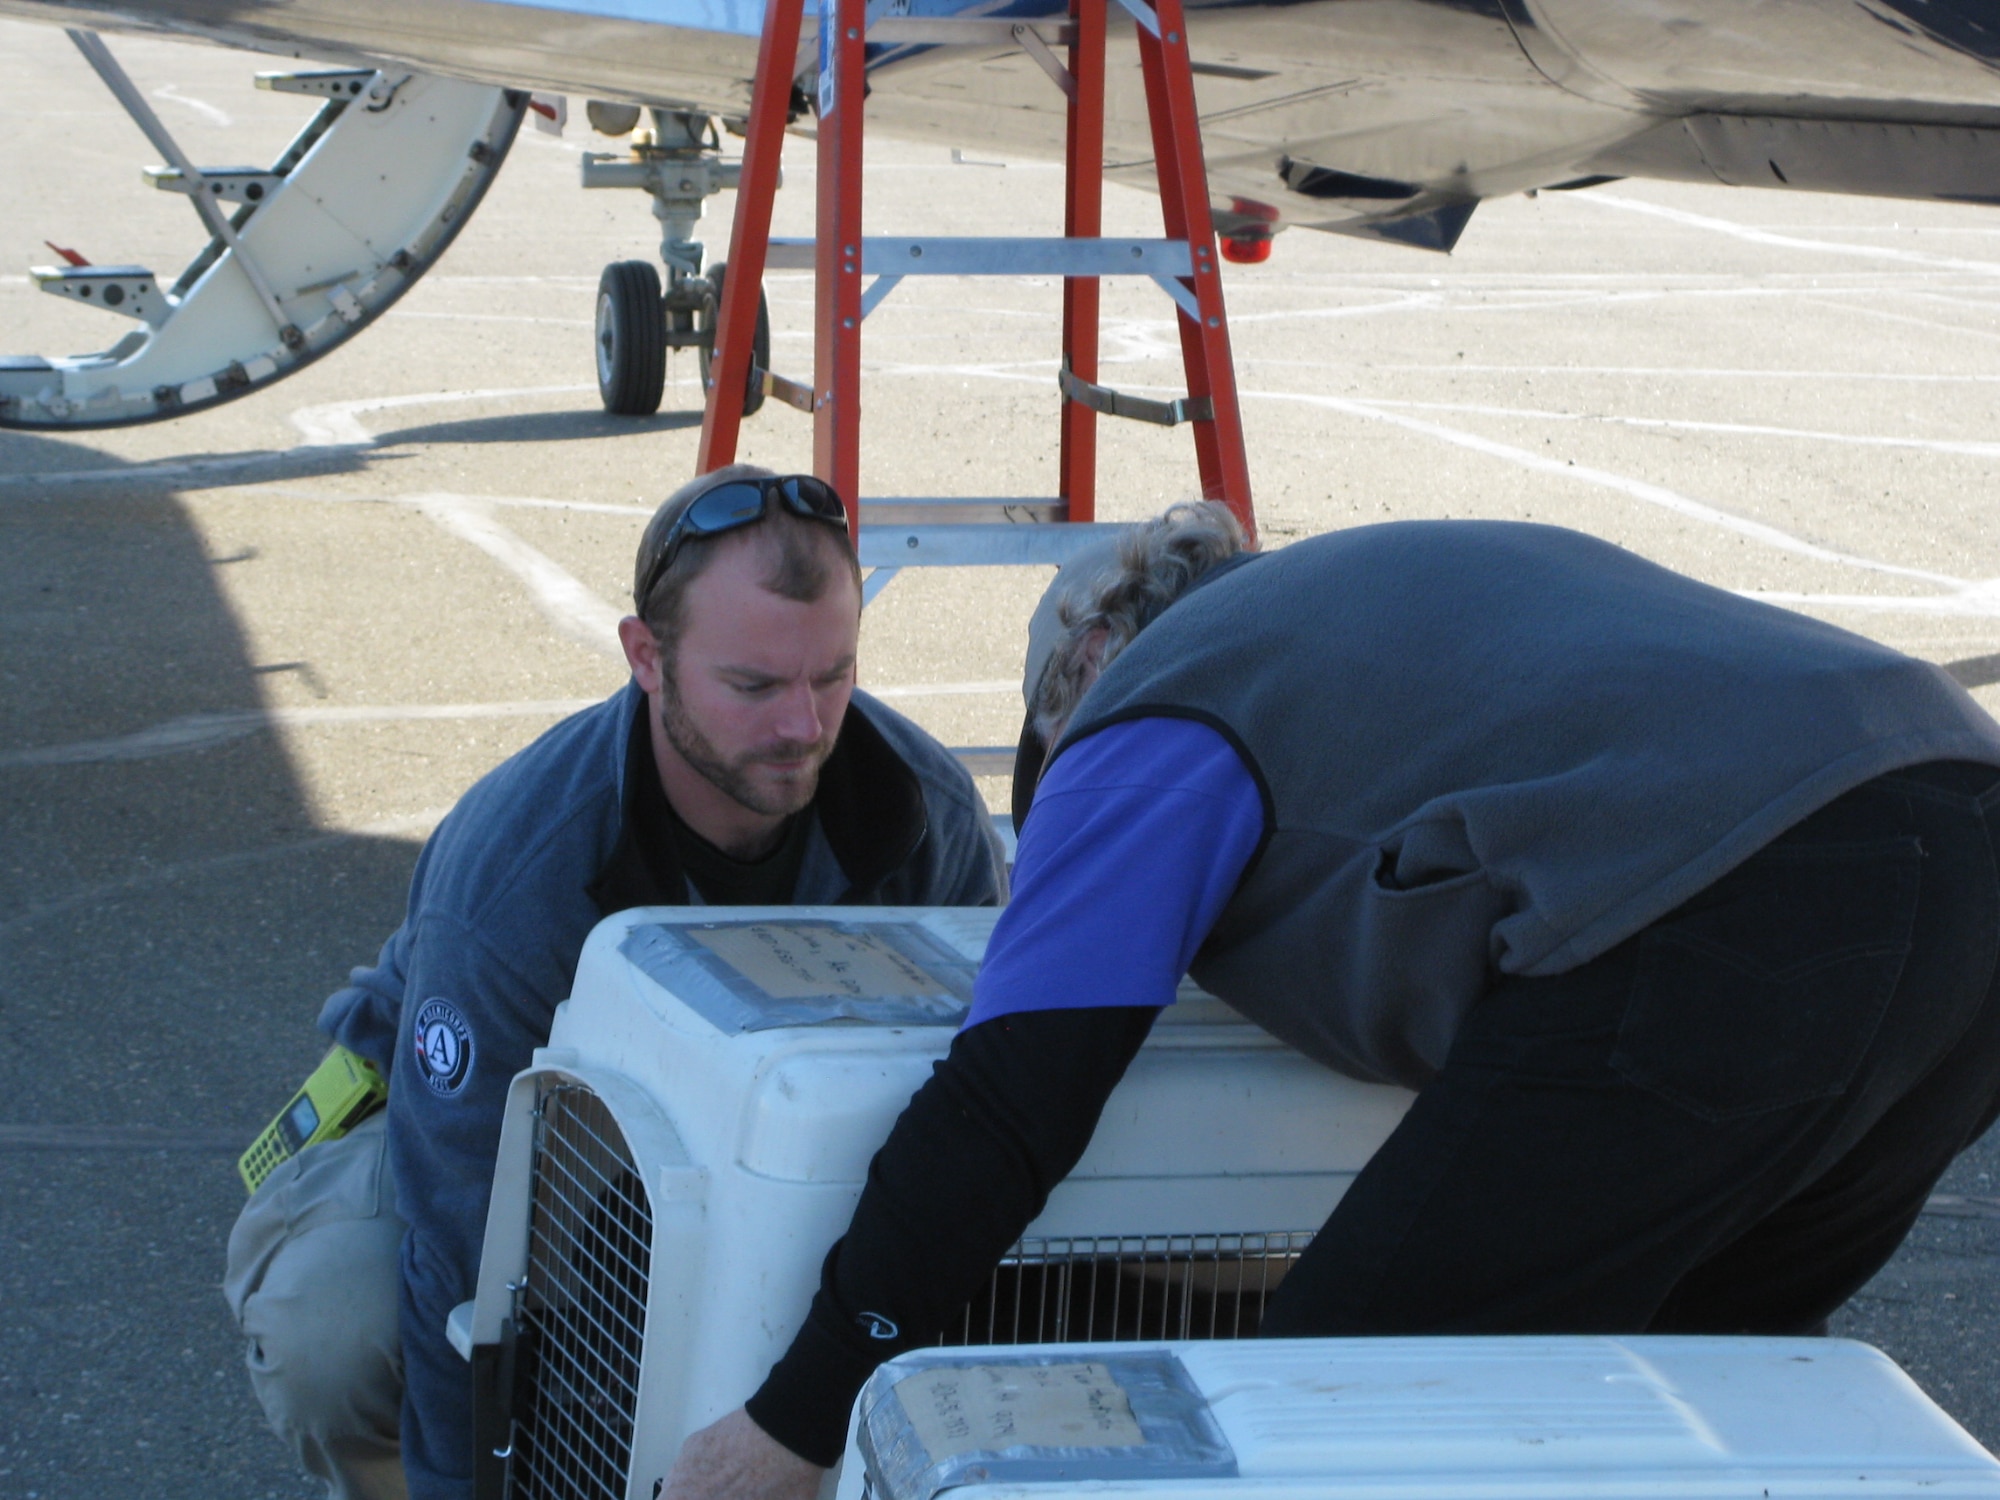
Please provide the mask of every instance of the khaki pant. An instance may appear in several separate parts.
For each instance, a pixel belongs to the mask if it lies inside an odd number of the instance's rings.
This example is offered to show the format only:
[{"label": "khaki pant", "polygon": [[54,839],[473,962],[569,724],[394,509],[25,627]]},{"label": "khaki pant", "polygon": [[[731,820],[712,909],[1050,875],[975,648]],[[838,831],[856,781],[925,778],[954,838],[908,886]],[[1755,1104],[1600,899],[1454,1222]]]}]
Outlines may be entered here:
[{"label": "khaki pant", "polygon": [[277,1168],[248,1202],[231,1233],[223,1292],[248,1343],[247,1365],[254,1390],[274,1431],[296,1454],[303,1469],[327,1482],[330,1500],[405,1500],[399,1428],[403,1378],[398,1335],[401,1223],[395,1212],[393,1181],[386,1151],[385,1114],[378,1113],[344,1138],[311,1147]]}]

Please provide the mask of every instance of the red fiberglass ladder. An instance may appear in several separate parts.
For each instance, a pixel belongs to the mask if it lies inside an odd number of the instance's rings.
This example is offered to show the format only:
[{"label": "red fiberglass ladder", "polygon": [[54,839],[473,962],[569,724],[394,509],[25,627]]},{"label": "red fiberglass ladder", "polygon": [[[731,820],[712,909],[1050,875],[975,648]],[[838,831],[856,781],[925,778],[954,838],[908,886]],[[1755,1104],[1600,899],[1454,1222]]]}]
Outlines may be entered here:
[{"label": "red fiberglass ladder", "polygon": [[[1162,239],[1117,240],[1101,238],[1108,0],[1070,0],[1067,21],[885,15],[870,26],[866,0],[821,0],[817,112],[818,188],[815,241],[771,243],[770,227],[805,0],[767,0],[698,461],[700,473],[734,461],[742,412],[740,393],[754,387],[814,416],[814,470],[844,498],[872,594],[901,566],[1059,563],[1107,529],[1094,522],[1097,415],[1192,427],[1203,496],[1226,504],[1254,537],[1254,517],[1181,0],[1116,0],[1134,19],[1165,221]],[[1055,500],[860,499],[860,342],[863,319],[898,281],[910,275],[1061,275],[1064,279],[1060,492]],[[1068,97],[1065,230],[1062,238],[864,237],[862,231],[864,48],[869,43],[1019,46]],[[1168,402],[1132,396],[1098,385],[1099,284],[1105,275],[1144,275],[1156,281],[1176,302],[1188,395]],[[814,379],[810,387],[754,367],[751,343],[765,266],[800,265],[808,253],[816,275]],[[1066,67],[1050,43],[1068,48]]]}]

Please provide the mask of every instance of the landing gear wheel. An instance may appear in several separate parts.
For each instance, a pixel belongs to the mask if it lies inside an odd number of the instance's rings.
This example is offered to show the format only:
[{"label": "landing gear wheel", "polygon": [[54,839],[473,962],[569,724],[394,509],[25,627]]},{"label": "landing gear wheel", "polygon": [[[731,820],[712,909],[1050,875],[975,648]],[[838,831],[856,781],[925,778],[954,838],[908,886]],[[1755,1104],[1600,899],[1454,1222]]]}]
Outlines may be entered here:
[{"label": "landing gear wheel", "polygon": [[654,414],[660,406],[665,378],[666,338],[660,278],[651,264],[637,260],[609,264],[601,274],[596,305],[595,333],[598,385],[604,409],[611,414],[641,416]]},{"label": "landing gear wheel", "polygon": [[[757,314],[752,344],[752,370],[747,379],[741,415],[748,417],[760,411],[766,397],[756,372],[770,368],[771,332],[767,298],[760,286]],[[708,275],[714,294],[698,315],[698,330],[705,336],[697,347],[699,371],[704,392],[709,388],[714,339],[727,269],[725,262],[713,265]]]}]

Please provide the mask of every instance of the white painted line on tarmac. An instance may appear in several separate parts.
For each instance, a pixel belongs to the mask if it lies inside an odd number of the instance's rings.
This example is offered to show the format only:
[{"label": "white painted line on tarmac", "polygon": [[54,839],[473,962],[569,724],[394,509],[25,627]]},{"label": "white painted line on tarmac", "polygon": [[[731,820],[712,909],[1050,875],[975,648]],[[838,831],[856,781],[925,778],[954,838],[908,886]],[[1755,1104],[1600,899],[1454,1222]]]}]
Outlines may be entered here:
[{"label": "white painted line on tarmac", "polygon": [[1723,234],[1761,245],[1922,266],[1926,269],[1960,271],[1986,275],[2000,275],[2000,262],[1942,256],[1884,246],[1858,245],[1777,233],[1744,224],[1612,194],[1594,192],[1576,194],[1572,201],[1657,217],[1687,227]]},{"label": "white painted line on tarmac", "polygon": [[180,105],[200,115],[214,125],[227,127],[233,123],[232,116],[223,110],[203,100],[182,94],[176,85],[166,84],[152,90],[153,97],[170,101]]},{"label": "white painted line on tarmac", "polygon": [[[658,508],[652,504],[556,500],[548,498],[493,495],[481,495],[481,502],[503,509],[525,509],[649,518]],[[308,504],[339,505],[409,505],[412,497],[388,493],[345,494],[298,488],[280,480],[243,486],[238,492],[286,499]]]},{"label": "white painted line on tarmac", "polygon": [[477,497],[443,493],[407,497],[403,502],[413,505],[435,524],[482,550],[523,583],[547,619],[572,640],[614,660],[624,662],[616,631],[623,613],[604,603],[574,576],[498,522],[492,515],[492,507]]},{"label": "white painted line on tarmac", "polygon": [[393,309],[384,314],[385,318],[523,324],[583,328],[594,328],[594,320],[582,318],[557,318],[536,316],[478,312],[468,313]]},{"label": "white painted line on tarmac", "polygon": [[[188,715],[124,735],[0,752],[0,770],[138,761],[203,750],[267,730],[367,724],[530,718],[562,718],[598,704],[599,697],[478,703],[300,706]],[[892,700],[1016,693],[1021,685],[1014,678],[922,684],[867,686],[865,690],[878,699]]]},{"label": "white painted line on tarmac", "polygon": [[650,518],[658,508],[654,505],[572,501],[527,497],[483,497],[489,503],[502,508],[535,509]]},{"label": "white painted line on tarmac", "polygon": [[[1682,306],[1696,300],[1825,301],[1830,298],[1923,294],[1912,290],[1906,282],[1873,280],[1856,286],[1830,286],[1817,281],[1795,285],[1709,286],[1664,286],[1652,284],[1629,290],[1581,287],[1522,294],[1519,288],[1480,288],[1455,283],[1445,290],[1392,303],[1374,303],[1316,308],[1294,307],[1268,313],[1230,313],[1231,325],[1374,315],[1379,312],[1448,313],[1458,316],[1523,313],[1542,314],[1579,308],[1605,308],[1670,301]],[[1506,299],[1493,294],[1509,291],[1517,294]],[[1844,301],[1833,304],[1844,310],[1849,304]]]},{"label": "white painted line on tarmac", "polygon": [[534,387],[474,389],[373,397],[299,408],[290,414],[289,421],[302,434],[304,447],[366,447],[378,441],[359,420],[362,415],[376,411],[428,405],[577,393],[595,390],[595,386],[570,384]]},{"label": "white painted line on tarmac", "polygon": [[1920,302],[1939,302],[1955,309],[1969,307],[1990,311],[2000,311],[2000,288],[1990,285],[1968,286],[1962,281],[1940,278],[1950,290],[1934,290],[1922,284],[1913,285],[1897,282],[1886,288],[1909,300]]},{"label": "white painted line on tarmac", "polygon": [[548,717],[559,718],[593,705],[597,699],[554,699],[488,703],[279,707],[185,716],[126,735],[0,752],[0,769],[133,761],[201,750],[269,729],[358,724]]},{"label": "white painted line on tarmac", "polygon": [[1445,305],[1449,299],[1445,292],[1426,291],[1398,295],[1382,301],[1330,307],[1285,309],[1276,311],[1254,313],[1230,312],[1229,322],[1232,327],[1271,322],[1295,322],[1370,317],[1396,313],[1433,311]]},{"label": "white painted line on tarmac", "polygon": [[[571,574],[493,519],[491,512],[496,505],[567,509],[650,516],[652,508],[530,499],[500,500],[449,494],[366,497],[367,501],[414,506],[437,524],[488,553],[524,583],[545,615],[564,633],[592,649],[622,662],[615,626],[621,614],[598,599]],[[284,453],[272,451],[221,461],[204,461],[38,476],[0,477],[0,482],[77,482],[86,478],[119,479],[159,477],[372,447],[378,440],[359,419],[371,412],[436,404],[567,394],[595,390],[594,386],[564,385],[434,392],[375,397],[304,407],[289,414],[292,425],[301,433],[301,445]],[[293,496],[317,500],[349,497]]]},{"label": "white painted line on tarmac", "polygon": [[1723,292],[1753,293],[1807,288],[1867,290],[1938,283],[1957,284],[1943,273],[1933,277],[1902,273],[1885,268],[1796,270],[1779,267],[1756,271],[1692,271],[1661,268],[1607,272],[1486,270],[1454,265],[1448,280],[1432,272],[1402,273],[1381,269],[1351,275],[1306,273],[1269,281],[1232,282],[1231,297],[1252,292],[1295,296],[1306,290],[1336,291],[1344,295],[1400,287],[1525,294],[1554,294],[1568,289],[1634,287],[1667,291],[1712,289]]},{"label": "white painted line on tarmac", "polygon": [[1780,427],[1768,425],[1571,412],[1462,403],[1410,401],[1370,397],[1367,404],[1385,409],[1424,410],[1512,419],[1560,422],[1584,422],[1658,430],[1701,432],[1734,436],[1778,437],[1815,443],[1920,450],[1935,453],[1984,458],[2000,457],[2000,442],[1896,437]]},{"label": "white painted line on tarmac", "polygon": [[[1389,424],[1547,474],[1605,488],[1785,551],[1822,561],[1934,584],[1952,592],[1935,596],[1877,596],[1743,591],[1745,596],[1793,606],[1977,618],[2000,617],[2000,581],[1983,582],[1892,564],[1816,545],[1771,526],[1730,514],[1651,483],[1587,466],[1558,460],[1462,431],[1384,409],[1393,404],[1292,392],[1241,390],[1240,399],[1303,403]],[[1013,382],[1035,378],[1004,366],[888,366],[897,374],[953,374]],[[1134,393],[1165,391],[1170,388],[1132,385]]]},{"label": "white painted line on tarmac", "polygon": [[1929,597],[1823,594],[1762,590],[1739,591],[1744,597],[1789,607],[1808,607],[1876,614],[1888,613],[1947,618],[2000,618],[2000,589],[1991,582],[1967,585],[1958,593]]},{"label": "white painted line on tarmac", "polygon": [[359,419],[368,412],[425,405],[594,392],[594,385],[567,385],[447,391],[367,398],[300,408],[289,415],[290,423],[301,433],[301,444],[287,450],[264,450],[221,458],[179,460],[94,469],[0,475],[0,488],[57,486],[96,482],[138,482],[225,473],[261,465],[323,461],[327,456],[370,449],[379,441]]},{"label": "white painted line on tarmac", "polygon": [[1540,454],[1454,428],[1386,410],[1382,404],[1339,397],[1282,392],[1246,391],[1241,396],[1250,399],[1275,400],[1314,406],[1396,426],[1424,436],[1555,477],[1609,489],[1634,499],[1764,543],[1773,548],[1821,561],[1963,589],[1971,586],[1967,580],[1887,563],[1811,543],[1772,526],[1726,512],[1646,481]]},{"label": "white painted line on tarmac", "polygon": [[[1315,406],[1390,425],[1556,477],[1602,487],[1785,551],[1821,561],[1931,583],[1955,591],[1977,591],[1986,585],[1956,577],[1875,560],[1810,543],[1770,525],[1731,514],[1649,482],[1525,450],[1474,434],[1389,410],[1390,403],[1298,392],[1239,390],[1239,399],[1279,401]],[[985,367],[967,364],[946,366],[901,365],[883,368],[899,374],[954,374],[1015,382],[1032,379],[1008,366]],[[2000,613],[2000,597],[1989,605],[1979,605],[1976,594],[1967,594],[1955,610],[1960,613]],[[1170,390],[1165,387],[1133,385],[1128,388],[1137,394]],[[1928,611],[1933,606],[1926,600],[1911,600]]]},{"label": "white painted line on tarmac", "polygon": [[863,684],[863,689],[876,698],[885,700],[951,696],[966,696],[1019,693],[1021,686],[1019,679],[1004,679],[904,685],[898,686],[875,686]]},{"label": "white painted line on tarmac", "polygon": [[[1538,315],[1580,308],[1602,308],[1670,301],[1685,303],[1694,298],[1788,301],[1838,296],[1842,290],[1814,283],[1789,287],[1755,286],[1665,288],[1653,285],[1633,290],[1597,289],[1553,290],[1501,300],[1459,285],[1444,290],[1405,295],[1387,301],[1315,307],[1291,306],[1269,313],[1231,312],[1232,326],[1269,322],[1293,323],[1373,317],[1381,314]],[[1107,343],[1121,338],[1136,350],[1130,357],[1179,357],[1177,323],[1171,307],[1162,299],[1159,317],[1106,319],[1103,336]],[[1323,361],[1268,359],[1237,350],[1238,365],[1274,368],[1350,368]],[[904,347],[954,337],[948,334],[917,336],[885,330],[885,337]],[[1857,295],[1878,296],[1901,287],[1874,282],[1850,289]],[[1035,311],[1020,311],[1009,315],[1042,319],[1048,315]],[[929,304],[911,309],[928,316],[936,310]],[[982,316],[1001,316],[998,309],[980,309]],[[807,339],[811,334],[780,334],[776,337]]]},{"label": "white painted line on tarmac", "polygon": [[307,460],[320,463],[339,449],[325,445],[312,448],[297,447],[287,450],[265,450],[223,458],[178,460],[91,469],[0,475],[0,489],[54,487],[88,483],[127,483],[222,474],[247,468]]},{"label": "white painted line on tarmac", "polygon": [[11,916],[0,920],[0,936],[5,936],[47,918],[192,876],[309,853],[355,839],[427,837],[450,809],[436,807],[412,814],[395,816],[348,829],[338,829],[262,847],[153,866],[129,876],[91,886],[47,901],[32,904]]},{"label": "white painted line on tarmac", "polygon": [[1901,383],[1973,384],[2000,383],[2000,374],[1813,370],[1637,366],[1530,365],[1452,362],[1377,364],[1352,367],[1357,371],[1382,371],[1404,373],[1466,373],[1707,379],[1779,380],[1790,382],[1809,380]]},{"label": "white painted line on tarmac", "polygon": [[1903,224],[1898,221],[1887,224],[1847,224],[1836,222],[1798,222],[1772,221],[1753,226],[1778,232],[1842,234],[1895,234],[1911,236],[2000,236],[2000,228],[1979,228],[1963,225],[1927,224]]},{"label": "white painted line on tarmac", "polygon": [[[1816,286],[1663,287],[1651,284],[1628,290],[1583,287],[1523,293],[1517,288],[1482,289],[1455,284],[1447,289],[1392,302],[1316,308],[1292,308],[1268,313],[1230,314],[1230,324],[1343,317],[1405,311],[1423,313],[1447,311],[1455,315],[1528,313],[1673,300],[1682,304],[1695,299],[1742,299],[1775,300],[1825,293],[1827,288]],[[1502,301],[1494,293],[1513,290],[1517,295]],[[1862,290],[1878,296],[1886,289],[1872,285]]]},{"label": "white painted line on tarmac", "polygon": [[1947,320],[1894,312],[1883,307],[1860,303],[1829,304],[1822,295],[1803,299],[1824,306],[1836,306],[1841,313],[1920,328],[1930,332],[1989,341],[2000,340],[2000,330],[1983,329],[1969,326],[1962,320]]},{"label": "white painted line on tarmac", "polygon": [[589,290],[596,289],[599,278],[594,276],[519,274],[488,275],[430,272],[424,278],[425,286],[436,286],[445,284],[490,285],[542,285]]}]

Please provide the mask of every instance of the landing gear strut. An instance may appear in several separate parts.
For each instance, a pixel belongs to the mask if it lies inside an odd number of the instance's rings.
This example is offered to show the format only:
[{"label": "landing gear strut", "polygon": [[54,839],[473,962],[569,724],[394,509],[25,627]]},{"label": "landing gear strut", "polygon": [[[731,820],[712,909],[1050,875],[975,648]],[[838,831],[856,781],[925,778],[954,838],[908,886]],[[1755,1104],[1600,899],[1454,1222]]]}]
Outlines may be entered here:
[{"label": "landing gear strut", "polygon": [[[666,358],[669,350],[694,348],[706,389],[726,266],[719,263],[703,274],[704,247],[691,238],[707,197],[736,187],[741,164],[721,160],[719,135],[711,116],[653,108],[651,131],[639,134],[629,155],[585,153],[582,184],[587,188],[635,188],[648,192],[662,227],[661,257],[667,277],[664,290],[652,265],[636,260],[608,265],[600,280],[595,319],[596,359],[600,395],[607,413],[648,416],[659,409],[664,386]],[[744,394],[743,415],[753,415],[763,404],[762,372],[768,367],[770,344],[769,308],[760,287],[754,363]],[[634,126],[639,114],[591,105],[593,124]]]}]

